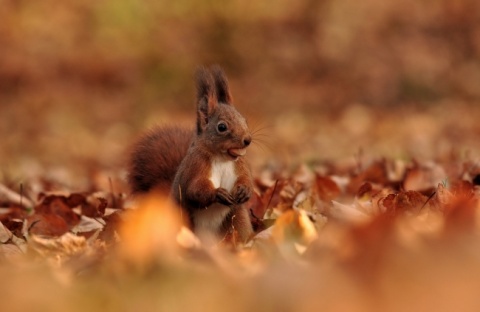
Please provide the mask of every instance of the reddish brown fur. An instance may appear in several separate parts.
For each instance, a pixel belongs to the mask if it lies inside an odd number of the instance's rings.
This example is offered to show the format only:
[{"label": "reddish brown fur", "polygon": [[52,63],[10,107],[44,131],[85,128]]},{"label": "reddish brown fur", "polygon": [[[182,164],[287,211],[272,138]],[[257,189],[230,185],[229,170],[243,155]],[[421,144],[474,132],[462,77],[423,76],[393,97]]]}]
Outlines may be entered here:
[{"label": "reddish brown fur", "polygon": [[230,214],[226,218],[224,222],[220,231],[220,236],[224,238],[227,233],[233,230],[236,230],[241,241],[246,241],[252,235],[253,231],[249,211],[245,209],[241,206],[235,206]]},{"label": "reddish brown fur", "polygon": [[185,156],[194,136],[193,130],[171,126],[156,126],[148,131],[137,140],[131,148],[129,163],[129,169],[128,180],[132,193],[136,194],[148,192],[155,188],[169,192],[176,173],[181,162]]},{"label": "reddish brown fur", "polygon": [[[200,144],[194,144],[189,150],[184,160],[181,164],[172,187],[172,195],[182,207],[184,207],[191,217],[196,209],[204,209],[209,206],[218,201],[217,195],[219,189],[215,189],[209,178],[210,174],[212,160],[217,154],[206,152],[205,148]],[[232,196],[237,202],[241,192],[247,192],[247,196],[245,200],[236,204],[232,205],[232,211],[227,217],[221,227],[216,234],[221,237],[232,228],[232,223],[238,232],[241,240],[246,241],[253,232],[248,211],[240,205],[252,195],[253,184],[248,164],[244,158],[240,158],[235,161],[235,170],[238,176],[236,183],[232,191]],[[195,227],[195,222],[191,218],[190,223]]]},{"label": "reddish brown fur", "polygon": [[[231,104],[232,100],[225,75],[219,67],[215,67],[210,71],[202,68],[197,74],[197,132],[192,138],[193,132],[175,127],[159,127],[155,128],[140,138],[134,146],[130,162],[129,182],[134,193],[148,192],[153,189],[171,189],[171,193],[174,198],[186,211],[190,219],[191,226],[195,231],[195,211],[199,209],[205,209],[215,203],[219,203],[230,210],[225,218],[214,209],[212,217],[219,216],[221,223],[208,230],[219,236],[226,234],[233,226],[238,233],[241,240],[246,241],[253,232],[248,211],[244,209],[242,204],[249,199],[253,191],[253,185],[249,167],[244,157],[232,157],[228,150],[244,149],[250,144],[251,136],[245,120]],[[213,159],[221,159],[232,161],[237,178],[231,192],[220,187],[216,189],[210,180]],[[219,132],[218,123],[225,123],[227,131]]]}]

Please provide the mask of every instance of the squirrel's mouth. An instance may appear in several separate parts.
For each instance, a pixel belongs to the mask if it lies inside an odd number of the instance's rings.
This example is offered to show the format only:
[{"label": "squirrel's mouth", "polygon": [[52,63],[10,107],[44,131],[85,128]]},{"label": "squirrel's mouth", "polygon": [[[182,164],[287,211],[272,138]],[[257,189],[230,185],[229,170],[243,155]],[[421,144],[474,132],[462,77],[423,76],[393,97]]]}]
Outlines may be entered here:
[{"label": "squirrel's mouth", "polygon": [[244,156],[246,153],[246,148],[231,148],[227,150],[227,152],[231,157],[236,158],[242,156]]}]

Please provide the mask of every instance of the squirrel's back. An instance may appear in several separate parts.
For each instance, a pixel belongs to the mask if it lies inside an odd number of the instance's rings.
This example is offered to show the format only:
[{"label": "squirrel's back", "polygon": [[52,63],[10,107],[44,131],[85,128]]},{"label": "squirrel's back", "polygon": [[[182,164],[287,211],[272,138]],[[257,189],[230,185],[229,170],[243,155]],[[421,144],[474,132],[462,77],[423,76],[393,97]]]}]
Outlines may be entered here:
[{"label": "squirrel's back", "polygon": [[144,193],[154,189],[169,191],[178,168],[181,162],[185,156],[194,136],[193,130],[172,126],[156,126],[149,130],[134,143],[131,149],[128,165],[129,169],[128,180],[132,193]]}]

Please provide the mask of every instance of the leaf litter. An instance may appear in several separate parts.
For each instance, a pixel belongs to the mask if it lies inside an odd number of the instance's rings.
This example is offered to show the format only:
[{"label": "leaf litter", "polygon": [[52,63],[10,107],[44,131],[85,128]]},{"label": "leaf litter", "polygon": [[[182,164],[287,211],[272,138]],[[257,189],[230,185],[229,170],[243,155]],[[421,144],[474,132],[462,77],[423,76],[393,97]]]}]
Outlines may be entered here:
[{"label": "leaf litter", "polygon": [[[111,191],[71,192],[55,192],[46,187],[35,195],[36,200],[24,198],[3,184],[0,189],[2,205],[0,216],[0,273],[5,274],[7,269],[19,272],[27,266],[35,276],[51,275],[28,288],[33,293],[42,291],[40,285],[56,284],[67,297],[86,298],[90,296],[109,303],[109,310],[133,304],[118,296],[130,294],[134,301],[151,300],[152,288],[143,293],[133,289],[145,283],[158,290],[163,301],[192,299],[192,304],[174,305],[174,311],[195,306],[195,302],[209,300],[212,310],[222,310],[223,305],[235,302],[237,311],[254,307],[268,310],[284,301],[294,310],[300,311],[321,308],[333,310],[344,308],[361,311],[378,308],[387,310],[407,305],[402,298],[413,298],[425,292],[448,293],[444,285],[456,285],[456,292],[465,298],[464,306],[477,307],[474,290],[480,286],[480,254],[478,250],[480,228],[478,168],[460,163],[453,169],[440,163],[403,162],[381,159],[361,168],[354,164],[337,171],[333,162],[328,163],[330,168],[301,165],[297,170],[262,173],[255,178],[255,193],[246,206],[251,213],[255,234],[246,244],[239,243],[234,229],[221,241],[211,246],[203,244],[189,229],[182,225],[180,211],[169,199],[156,194],[143,198],[129,198],[126,192],[113,195]],[[411,303],[436,308],[451,302],[445,297],[432,298]],[[32,306],[14,296],[13,304],[26,308]],[[87,300],[85,304],[70,310],[82,310],[93,303]],[[165,303],[153,301],[152,308],[166,307]],[[200,288],[210,299],[198,299]],[[465,285],[458,284],[462,276],[470,278]],[[225,293],[224,284],[235,291]],[[97,287],[108,287],[111,291],[99,291]],[[29,275],[19,275],[27,284]],[[258,282],[271,288],[259,289]],[[347,304],[340,293],[350,298]],[[272,286],[278,280],[283,286]],[[182,288],[174,291],[168,289],[178,286]],[[63,289],[64,282],[71,286]]]}]

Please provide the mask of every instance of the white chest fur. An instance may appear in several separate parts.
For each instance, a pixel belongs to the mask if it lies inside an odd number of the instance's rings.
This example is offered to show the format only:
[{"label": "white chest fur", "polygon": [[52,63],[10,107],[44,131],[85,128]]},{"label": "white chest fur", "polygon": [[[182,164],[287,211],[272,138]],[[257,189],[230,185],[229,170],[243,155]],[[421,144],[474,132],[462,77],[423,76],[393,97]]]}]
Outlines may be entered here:
[{"label": "white chest fur", "polygon": [[235,171],[235,164],[233,160],[229,160],[213,159],[212,164],[210,176],[210,180],[215,188],[219,188],[220,187],[225,189],[230,192],[232,190],[235,183],[237,179],[237,175]]},{"label": "white chest fur", "polygon": [[[229,212],[232,211],[230,207],[217,203],[215,203],[203,209],[196,210],[194,214],[194,220],[195,230],[200,237],[217,233]],[[224,188],[230,192],[231,192],[237,179],[237,175],[235,171],[235,165],[234,161],[226,160],[216,159],[213,160],[210,175],[210,180],[215,188]]]}]

